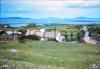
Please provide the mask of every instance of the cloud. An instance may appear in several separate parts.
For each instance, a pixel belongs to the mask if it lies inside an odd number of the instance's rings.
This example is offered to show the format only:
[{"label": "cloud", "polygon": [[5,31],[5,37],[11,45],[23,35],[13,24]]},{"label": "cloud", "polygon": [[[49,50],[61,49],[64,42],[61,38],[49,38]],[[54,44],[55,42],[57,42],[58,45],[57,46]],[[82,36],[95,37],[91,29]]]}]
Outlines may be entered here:
[{"label": "cloud", "polygon": [[66,2],[66,7],[71,8],[88,8],[86,9],[91,8],[89,9],[94,8],[100,8],[100,1],[81,1],[79,2],[69,2],[71,3]]},{"label": "cloud", "polygon": [[1,5],[2,3],[5,4],[9,4],[14,6],[18,5],[16,6],[20,5],[18,6],[24,6],[28,7],[26,6],[31,7],[35,7],[33,6],[38,7],[46,7],[50,8],[57,7],[62,7],[75,8],[100,8],[100,1],[98,0],[13,0],[15,1],[11,0],[1,0]]},{"label": "cloud", "polygon": [[6,11],[5,12],[4,14],[6,13],[8,15],[7,13],[10,13],[10,16],[12,13],[12,17],[14,15],[19,16],[17,15],[26,17],[30,17],[34,18],[33,17],[37,18],[50,17],[61,17],[59,18],[71,17],[86,16],[92,16],[90,17],[95,16],[95,17],[100,15],[97,15],[100,13],[98,12],[100,9],[100,2],[96,0],[95,1],[93,0],[89,1],[89,0],[86,1],[82,0],[2,0],[1,5],[2,3],[2,9],[3,7],[2,12]]}]

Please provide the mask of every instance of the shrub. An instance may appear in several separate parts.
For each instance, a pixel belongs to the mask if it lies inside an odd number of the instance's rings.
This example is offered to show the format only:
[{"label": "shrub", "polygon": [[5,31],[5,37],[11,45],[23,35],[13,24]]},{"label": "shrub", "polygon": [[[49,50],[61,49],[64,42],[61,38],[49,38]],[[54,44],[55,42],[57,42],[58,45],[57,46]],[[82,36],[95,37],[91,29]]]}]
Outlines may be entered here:
[{"label": "shrub", "polygon": [[39,40],[39,37],[36,35],[28,35],[24,37],[27,39],[35,40]]},{"label": "shrub", "polygon": [[89,28],[89,30],[92,34],[92,35],[96,36],[94,35],[100,34],[100,27],[98,26],[93,26]]}]

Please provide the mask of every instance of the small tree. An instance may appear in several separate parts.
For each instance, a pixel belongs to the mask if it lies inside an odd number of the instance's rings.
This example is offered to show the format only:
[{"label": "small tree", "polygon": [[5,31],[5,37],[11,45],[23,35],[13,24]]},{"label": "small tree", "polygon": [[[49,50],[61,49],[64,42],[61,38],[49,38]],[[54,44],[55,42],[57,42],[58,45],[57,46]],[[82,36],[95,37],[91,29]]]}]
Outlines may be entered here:
[{"label": "small tree", "polygon": [[19,30],[20,33],[21,31],[21,35],[19,37],[19,42],[24,43],[25,43],[25,38],[26,30]]}]

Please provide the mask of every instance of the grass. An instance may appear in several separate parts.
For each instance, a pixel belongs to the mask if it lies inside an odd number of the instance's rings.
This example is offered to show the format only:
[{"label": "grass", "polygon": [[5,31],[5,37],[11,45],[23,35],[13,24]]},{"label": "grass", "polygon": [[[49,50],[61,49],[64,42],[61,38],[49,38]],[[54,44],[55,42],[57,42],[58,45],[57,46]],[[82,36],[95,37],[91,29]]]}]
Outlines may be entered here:
[{"label": "grass", "polygon": [[[91,69],[92,64],[94,64],[95,63],[100,65],[100,44],[95,44],[95,45],[84,43],[75,43],[77,42],[70,43],[66,42],[68,43],[60,43],[52,41],[35,41],[27,42],[26,44],[22,44],[16,41],[15,42],[1,43],[0,44],[0,58],[3,59],[8,59],[10,61],[15,62],[13,61],[17,62],[18,65],[22,64],[22,67],[24,66],[23,65],[26,66],[30,65],[28,66],[30,67],[34,66],[34,68],[35,69]],[[9,51],[14,48],[17,49],[18,53],[17,52],[16,57],[12,56],[12,53]],[[33,69],[33,68],[29,68],[26,67],[22,68],[21,69]],[[21,68],[17,68],[19,69]]]}]

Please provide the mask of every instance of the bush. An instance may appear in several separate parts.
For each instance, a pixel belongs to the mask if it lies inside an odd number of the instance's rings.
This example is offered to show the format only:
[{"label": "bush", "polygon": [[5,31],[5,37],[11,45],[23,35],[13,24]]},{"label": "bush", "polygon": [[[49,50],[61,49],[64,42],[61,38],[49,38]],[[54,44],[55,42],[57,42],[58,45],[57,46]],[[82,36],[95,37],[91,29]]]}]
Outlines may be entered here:
[{"label": "bush", "polygon": [[41,39],[37,36],[35,35],[28,35],[24,37],[27,39],[36,40],[37,40]]},{"label": "bush", "polygon": [[100,27],[98,26],[93,26],[89,28],[89,30],[92,34],[92,35],[96,36],[94,35],[100,34]]}]

